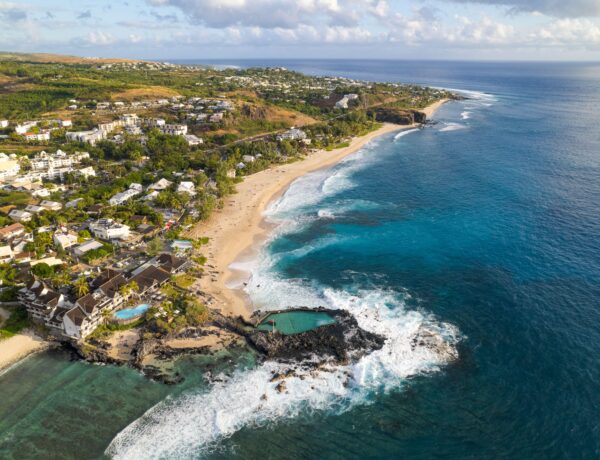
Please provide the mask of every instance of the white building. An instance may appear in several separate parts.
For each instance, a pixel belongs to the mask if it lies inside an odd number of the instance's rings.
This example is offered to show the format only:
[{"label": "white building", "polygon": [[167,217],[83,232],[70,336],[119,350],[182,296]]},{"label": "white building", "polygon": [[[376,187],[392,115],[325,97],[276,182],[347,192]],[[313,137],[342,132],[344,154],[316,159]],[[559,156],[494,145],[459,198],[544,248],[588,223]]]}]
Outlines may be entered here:
[{"label": "white building", "polygon": [[32,128],[38,125],[38,121],[29,121],[19,124],[18,123],[15,127],[15,132],[18,134],[23,135],[27,133]]},{"label": "white building", "polygon": [[131,183],[130,188],[122,192],[119,192],[109,199],[109,205],[116,206],[122,204],[138,195],[142,192],[143,188],[141,184]]},{"label": "white building", "polygon": [[0,246],[0,263],[5,263],[9,262],[14,259],[14,255],[10,245],[6,245],[4,246]]},{"label": "white building", "polygon": [[13,209],[8,214],[10,218],[18,222],[27,222],[31,221],[32,217],[31,213],[27,211],[15,209]]},{"label": "white building", "polygon": [[0,128],[7,128],[9,125],[9,121],[5,119],[1,120],[0,121]]},{"label": "white building", "polygon": [[107,133],[103,131],[96,128],[89,131],[85,131],[67,132],[66,135],[67,140],[71,141],[89,143],[90,145],[94,145],[98,142],[102,140],[106,139]]},{"label": "white building", "polygon": [[104,240],[125,239],[129,237],[129,226],[118,223],[111,219],[100,219],[89,224],[89,227],[91,232],[97,237]]},{"label": "white building", "polygon": [[194,183],[189,181],[183,181],[178,185],[177,192],[180,193],[186,193],[190,195],[191,196],[195,196],[196,192]]},{"label": "white building", "polygon": [[103,244],[93,239],[91,239],[83,243],[73,249],[73,253],[78,257],[82,256],[88,252],[103,247]]},{"label": "white building", "polygon": [[71,233],[67,233],[57,232],[53,236],[53,241],[55,245],[59,245],[64,249],[66,249],[77,244],[78,240],[78,236]]},{"label": "white building", "polygon": [[58,211],[62,209],[62,204],[58,202],[47,200],[43,200],[40,204],[41,207],[47,210],[52,211]]},{"label": "white building", "polygon": [[195,135],[191,134],[187,134],[183,136],[186,140],[188,144],[188,145],[193,146],[199,145],[203,143],[203,139],[200,138]]},{"label": "white building", "polygon": [[95,177],[96,175],[94,168],[92,166],[88,166],[90,167],[87,167],[77,170],[76,173],[78,175],[86,177]]},{"label": "white building", "polygon": [[148,190],[153,190],[162,191],[168,189],[172,184],[172,182],[164,178],[162,178],[156,182],[152,184],[148,187]]},{"label": "white building", "polygon": [[27,141],[49,141],[50,139],[50,131],[41,131],[38,133],[25,133],[24,136]]},{"label": "white building", "polygon": [[359,95],[355,94],[345,94],[337,103],[336,101],[335,107],[337,108],[344,109],[348,109],[348,105],[350,101],[357,100]]},{"label": "white building", "polygon": [[4,153],[0,153],[0,181],[10,177],[14,177],[18,175],[20,168],[18,161],[12,159]]},{"label": "white building", "polygon": [[182,136],[187,134],[188,129],[187,125],[183,124],[166,124],[162,126],[161,125],[160,129],[164,134],[171,135],[182,135]]},{"label": "white building", "polygon": [[277,139],[278,141],[287,140],[302,140],[306,138],[307,136],[305,132],[299,129],[295,128],[292,127],[292,128],[285,132],[278,135],[277,134]]}]

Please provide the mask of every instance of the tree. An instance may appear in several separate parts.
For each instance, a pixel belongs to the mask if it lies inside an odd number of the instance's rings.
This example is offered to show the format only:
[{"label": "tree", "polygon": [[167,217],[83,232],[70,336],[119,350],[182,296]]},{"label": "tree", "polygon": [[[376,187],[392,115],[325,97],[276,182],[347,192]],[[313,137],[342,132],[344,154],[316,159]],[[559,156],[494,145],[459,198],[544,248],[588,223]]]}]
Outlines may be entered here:
[{"label": "tree", "polygon": [[159,237],[155,237],[147,243],[147,253],[152,256],[154,256],[161,252],[163,249],[163,242]]},{"label": "tree", "polygon": [[80,277],[73,284],[77,298],[82,297],[88,294],[90,290],[89,286],[85,277]]},{"label": "tree", "polygon": [[51,267],[47,264],[42,262],[37,264],[31,268],[31,273],[41,278],[46,279],[50,278],[53,275],[54,271],[52,267]]}]

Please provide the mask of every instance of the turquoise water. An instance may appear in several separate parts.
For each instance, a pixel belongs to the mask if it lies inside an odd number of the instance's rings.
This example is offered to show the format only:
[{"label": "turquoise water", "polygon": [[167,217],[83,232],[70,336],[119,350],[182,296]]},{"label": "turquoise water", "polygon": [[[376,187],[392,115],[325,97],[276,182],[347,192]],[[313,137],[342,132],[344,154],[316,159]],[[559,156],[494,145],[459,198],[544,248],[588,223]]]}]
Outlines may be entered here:
[{"label": "turquoise water", "polygon": [[[431,459],[551,459],[600,457],[600,308],[600,131],[597,124],[600,101],[600,66],[596,64],[453,63],[374,61],[280,61],[269,63],[299,70],[381,80],[394,79],[471,90],[471,99],[447,105],[438,112],[435,125],[400,136],[388,135],[330,170],[312,174],[296,182],[269,213],[278,231],[254,271],[249,295],[258,307],[274,309],[307,305],[349,309],[364,327],[388,337],[383,350],[350,365],[289,377],[284,393],[277,392],[271,378],[286,367],[267,363],[255,364],[248,354],[233,356],[210,373],[216,380],[208,384],[191,361],[181,370],[190,376],[182,386],[166,387],[148,382],[132,370],[72,363],[63,355],[42,354],[1,376],[0,421],[0,456],[11,458],[80,458],[83,444],[88,457],[142,458]],[[461,355],[455,364],[412,341],[421,328]]]},{"label": "turquoise water", "polygon": [[335,323],[335,319],[326,313],[322,312],[294,311],[271,314],[257,326],[257,329],[265,331],[272,331],[275,329],[285,335],[290,335],[305,332],[321,326],[329,325]]},{"label": "turquoise water", "polygon": [[114,317],[121,320],[126,320],[141,316],[144,313],[150,308],[150,304],[141,304],[134,308],[119,310],[113,314]]}]

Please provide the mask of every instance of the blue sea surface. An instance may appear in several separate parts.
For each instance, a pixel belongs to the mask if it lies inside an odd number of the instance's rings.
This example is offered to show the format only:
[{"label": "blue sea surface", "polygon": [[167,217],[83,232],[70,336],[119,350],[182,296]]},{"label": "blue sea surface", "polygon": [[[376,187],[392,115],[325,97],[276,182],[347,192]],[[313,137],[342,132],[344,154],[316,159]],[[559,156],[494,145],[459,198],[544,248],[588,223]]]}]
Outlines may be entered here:
[{"label": "blue sea surface", "polygon": [[[334,167],[298,179],[267,214],[278,227],[257,261],[248,293],[257,307],[274,309],[302,305],[347,308],[357,316],[361,325],[387,337],[385,349],[352,366],[339,366],[289,379],[284,393],[275,392],[271,376],[281,368],[270,363],[240,367],[212,385],[189,383],[167,398],[162,389],[117,371],[128,412],[119,411],[112,426],[106,414],[113,409],[90,402],[87,419],[58,396],[58,385],[52,388],[53,399],[44,400],[41,389],[30,390],[39,398],[31,413],[56,415],[94,431],[94,419],[103,420],[104,445],[89,457],[108,455],[118,458],[429,459],[590,459],[600,457],[600,64],[410,62],[390,61],[277,61],[221,61],[239,66],[273,65],[321,75],[337,75],[370,80],[412,82],[465,91],[466,100],[445,104],[426,128],[381,137]],[[65,458],[79,458],[68,442],[76,442],[58,421],[40,426],[34,417],[15,431],[1,421],[17,404],[0,400],[0,447],[46,445],[39,437],[48,429]],[[69,364],[69,390],[80,395],[78,401],[113,401],[95,386],[92,398],[83,398],[95,381],[80,382],[75,375],[83,364]],[[35,371],[26,364],[0,377],[0,387],[28,399],[14,372],[34,380]],[[60,382],[55,355],[50,366],[40,354],[34,361],[51,381]],[[433,349],[412,340],[424,331],[435,341]],[[20,458],[14,450],[7,458]]]}]

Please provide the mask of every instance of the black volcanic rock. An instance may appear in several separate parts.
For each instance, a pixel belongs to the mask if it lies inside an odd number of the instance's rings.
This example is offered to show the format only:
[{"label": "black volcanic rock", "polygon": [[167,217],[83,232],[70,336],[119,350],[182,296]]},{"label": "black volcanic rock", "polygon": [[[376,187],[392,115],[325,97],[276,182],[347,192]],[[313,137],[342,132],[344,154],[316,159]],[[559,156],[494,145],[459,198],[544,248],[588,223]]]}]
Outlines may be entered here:
[{"label": "black volcanic rock", "polygon": [[347,363],[373,351],[382,348],[384,341],[383,337],[360,328],[355,318],[348,312],[344,310],[332,310],[320,309],[315,311],[323,311],[336,319],[335,323],[318,327],[312,330],[292,335],[284,335],[279,332],[268,332],[255,330],[245,336],[254,348],[268,359],[288,361],[299,361],[316,358],[320,360],[329,359],[339,363]]}]

